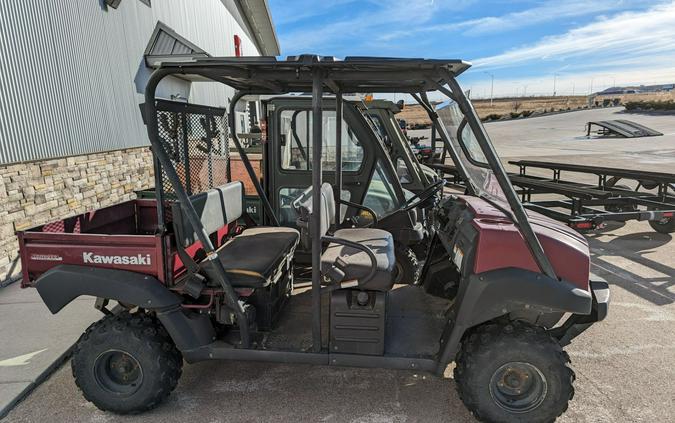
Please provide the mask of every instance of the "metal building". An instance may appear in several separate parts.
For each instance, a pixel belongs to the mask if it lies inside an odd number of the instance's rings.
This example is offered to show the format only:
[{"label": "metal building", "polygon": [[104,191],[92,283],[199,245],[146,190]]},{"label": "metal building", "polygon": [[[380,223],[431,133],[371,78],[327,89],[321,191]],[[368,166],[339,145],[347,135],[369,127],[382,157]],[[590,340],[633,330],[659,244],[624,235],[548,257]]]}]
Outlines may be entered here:
[{"label": "metal building", "polygon": [[[144,88],[154,66],[161,61],[185,59],[186,55],[236,56],[279,55],[279,47],[266,0],[92,0],[38,1],[0,0],[0,285],[16,276],[20,270],[16,232],[90,210],[98,209],[135,197],[135,191],[151,188],[154,183],[152,162],[147,135],[138,106],[144,101]],[[162,98],[224,107],[232,93],[220,84],[193,83],[177,78],[166,78],[159,87]],[[244,104],[237,118],[246,117]]]},{"label": "metal building", "polygon": [[[214,56],[243,55],[279,55],[279,48],[266,0],[84,0],[33,2],[10,0],[0,2],[0,117],[0,165],[148,145],[138,106],[152,65],[145,54],[154,54],[155,60],[197,52]],[[164,97],[221,106],[228,93],[221,87],[208,87],[206,83],[189,84],[185,81],[174,79],[162,84],[161,91]]]}]

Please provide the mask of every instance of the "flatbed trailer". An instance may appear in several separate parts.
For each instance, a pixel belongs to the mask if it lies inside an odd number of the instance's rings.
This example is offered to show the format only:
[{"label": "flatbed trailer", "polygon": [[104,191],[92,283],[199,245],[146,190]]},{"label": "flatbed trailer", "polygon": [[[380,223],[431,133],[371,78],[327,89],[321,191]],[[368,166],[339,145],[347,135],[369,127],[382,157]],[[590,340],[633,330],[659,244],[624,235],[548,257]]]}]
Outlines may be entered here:
[{"label": "flatbed trailer", "polygon": [[[526,160],[508,162],[520,168],[518,173],[509,173],[510,180],[517,190],[525,207],[529,209],[563,222],[578,230],[593,230],[610,221],[623,222],[633,220],[648,221],[654,230],[661,233],[671,233],[675,231],[675,174],[605,167]],[[460,186],[462,182],[457,170],[452,164],[432,163],[427,165],[445,176],[447,181]],[[577,173],[597,176],[597,184],[577,182],[562,178],[562,172]],[[537,176],[527,173],[527,168],[547,169],[553,173],[551,178]],[[533,200],[534,195],[558,195],[566,198]],[[635,181],[637,187],[633,188],[617,183],[621,180]]]}]

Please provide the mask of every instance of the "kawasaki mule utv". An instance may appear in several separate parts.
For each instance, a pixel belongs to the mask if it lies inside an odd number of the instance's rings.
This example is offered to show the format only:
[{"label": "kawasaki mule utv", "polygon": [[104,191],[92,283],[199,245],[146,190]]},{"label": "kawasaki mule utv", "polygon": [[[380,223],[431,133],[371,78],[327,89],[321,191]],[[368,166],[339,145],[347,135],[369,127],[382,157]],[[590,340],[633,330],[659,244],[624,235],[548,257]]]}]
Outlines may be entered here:
[{"label": "kawasaki mule utv", "polygon": [[[156,165],[157,199],[139,199],[19,233],[25,286],[35,286],[49,309],[55,314],[80,294],[97,297],[96,306],[107,315],[84,333],[75,347],[72,363],[74,377],[85,397],[101,409],[119,413],[139,413],[155,407],[175,388],[185,362],[219,359],[389,368],[431,372],[441,376],[452,361],[460,398],[478,418],[488,421],[551,421],[564,412],[573,393],[574,374],[562,346],[608,314],[609,290],[606,282],[591,280],[589,250],[584,238],[553,220],[524,211],[473,108],[454,78],[470,66],[459,60],[392,59],[355,57],[342,60],[302,55],[278,62],[275,58],[212,58],[163,64],[152,75],[146,88],[145,118]],[[358,92],[411,93],[425,108],[467,183],[467,194],[446,197],[433,211],[436,228],[420,286],[394,286],[394,244],[392,234],[380,228],[343,226],[340,193],[345,182],[340,171],[351,158],[343,150],[343,94]],[[235,222],[245,216],[243,183],[230,180],[226,159],[228,144],[222,110],[166,103],[156,98],[157,83],[171,74],[195,81],[218,81],[238,90],[230,104],[230,125],[234,120],[233,104],[245,94],[275,95],[311,91],[311,141],[306,152],[313,183],[291,202],[298,230],[287,226],[250,226],[242,230]],[[306,282],[292,277],[297,243],[311,251],[311,278]],[[444,106],[434,111],[427,97],[428,91],[437,91],[449,98]],[[334,160],[335,183],[324,183],[322,168]],[[332,158],[323,147],[329,131],[334,132],[336,150]],[[335,109],[325,108],[324,91],[335,94]],[[161,120],[173,120],[172,131],[161,131]],[[228,134],[238,144],[236,132]]]}]

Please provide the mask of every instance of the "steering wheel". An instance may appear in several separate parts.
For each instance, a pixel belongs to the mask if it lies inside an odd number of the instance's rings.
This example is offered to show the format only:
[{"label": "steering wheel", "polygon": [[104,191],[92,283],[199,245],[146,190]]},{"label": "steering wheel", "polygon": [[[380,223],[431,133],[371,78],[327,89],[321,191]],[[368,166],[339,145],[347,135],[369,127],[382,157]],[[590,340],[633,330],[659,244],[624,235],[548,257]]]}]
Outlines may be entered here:
[{"label": "steering wheel", "polygon": [[444,179],[439,179],[426,188],[421,192],[408,199],[401,207],[401,210],[406,211],[406,212],[418,207],[425,202],[431,198],[440,190],[445,186],[446,182]]}]

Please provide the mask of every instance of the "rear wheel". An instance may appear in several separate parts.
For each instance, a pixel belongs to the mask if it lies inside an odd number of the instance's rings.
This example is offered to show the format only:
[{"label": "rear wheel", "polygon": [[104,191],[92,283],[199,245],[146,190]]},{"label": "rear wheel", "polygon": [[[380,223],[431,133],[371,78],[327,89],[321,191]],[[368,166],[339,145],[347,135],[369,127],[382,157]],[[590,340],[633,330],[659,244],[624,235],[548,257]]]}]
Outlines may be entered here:
[{"label": "rear wheel", "polygon": [[394,272],[394,284],[405,284],[416,285],[419,281],[421,271],[421,267],[413,250],[402,245],[397,245],[395,251],[396,262]]},{"label": "rear wheel", "polygon": [[166,331],[157,319],[141,312],[132,314],[124,312],[118,315],[105,317],[88,328],[76,344],[71,365],[75,381],[86,399],[102,410],[123,414],[139,413],[153,408],[163,401],[176,386],[182,370],[182,357]]},{"label": "rear wheel", "polygon": [[467,407],[479,420],[489,422],[553,421],[567,409],[569,401],[574,395],[573,383],[575,376],[569,365],[570,359],[557,342],[542,329],[522,323],[514,322],[507,325],[488,324],[478,328],[464,339],[456,361],[454,375],[460,397]]}]

